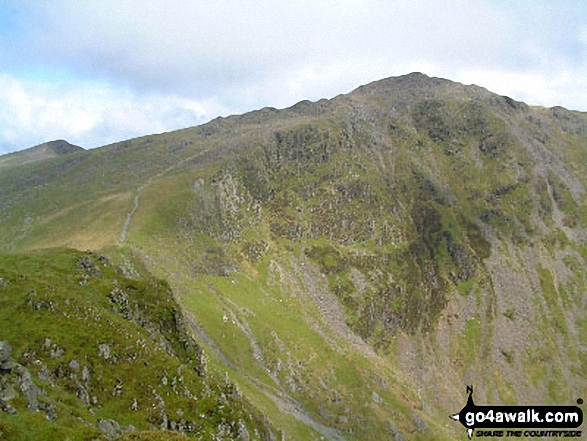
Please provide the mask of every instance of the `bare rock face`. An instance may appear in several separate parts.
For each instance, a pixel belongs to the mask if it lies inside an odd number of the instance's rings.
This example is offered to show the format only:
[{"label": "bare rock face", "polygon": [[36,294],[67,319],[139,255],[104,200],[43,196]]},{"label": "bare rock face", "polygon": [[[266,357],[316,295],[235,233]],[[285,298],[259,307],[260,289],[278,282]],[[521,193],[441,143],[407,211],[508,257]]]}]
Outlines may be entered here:
[{"label": "bare rock face", "polygon": [[0,411],[12,414],[16,413],[15,409],[8,403],[18,395],[14,387],[9,380],[9,376],[4,374],[9,374],[12,370],[14,364],[10,362],[11,348],[8,342],[4,341],[0,341]]},{"label": "bare rock face", "polygon": [[11,357],[11,347],[9,343],[5,341],[0,341],[0,411],[15,415],[16,411],[9,402],[21,395],[24,397],[27,403],[27,409],[34,412],[41,411],[45,413],[47,418],[51,421],[57,418],[56,407],[47,399],[47,395],[45,391],[34,383],[30,371],[25,367],[13,361]]},{"label": "bare rock face", "polygon": [[9,343],[5,341],[0,341],[0,373],[5,370],[10,370],[11,347]]},{"label": "bare rock face", "polygon": [[105,344],[100,344],[99,347],[99,356],[105,359],[109,359],[111,355],[111,350],[109,345]]},{"label": "bare rock face", "polygon": [[100,432],[104,434],[107,439],[112,440],[114,439],[122,433],[122,430],[119,423],[114,420],[109,419],[107,420],[100,420],[98,424],[98,428]]},{"label": "bare rock face", "polygon": [[94,259],[89,256],[85,256],[78,260],[78,266],[83,272],[92,277],[101,277],[101,272],[99,267],[95,263]]}]

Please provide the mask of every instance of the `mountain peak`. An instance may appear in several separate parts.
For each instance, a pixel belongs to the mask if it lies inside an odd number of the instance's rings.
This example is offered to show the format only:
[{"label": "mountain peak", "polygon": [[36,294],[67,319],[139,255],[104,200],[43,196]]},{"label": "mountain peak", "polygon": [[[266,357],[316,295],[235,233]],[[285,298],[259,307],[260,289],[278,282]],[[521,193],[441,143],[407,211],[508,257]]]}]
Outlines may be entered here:
[{"label": "mountain peak", "polygon": [[56,140],[47,142],[36,146],[31,148],[30,150],[35,149],[39,149],[46,148],[51,151],[58,155],[67,154],[76,152],[84,150],[82,147],[72,144],[64,140]]},{"label": "mountain peak", "polygon": [[0,156],[0,168],[11,167],[17,166],[22,164],[40,161],[58,156],[84,151],[83,147],[71,144],[64,140],[54,140],[37,145],[24,150]]}]

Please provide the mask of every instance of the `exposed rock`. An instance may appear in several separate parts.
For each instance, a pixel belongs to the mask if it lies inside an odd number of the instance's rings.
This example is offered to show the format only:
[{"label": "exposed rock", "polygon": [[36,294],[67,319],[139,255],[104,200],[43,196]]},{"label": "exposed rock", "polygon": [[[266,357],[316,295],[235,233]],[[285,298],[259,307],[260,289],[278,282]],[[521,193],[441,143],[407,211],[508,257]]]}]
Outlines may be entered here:
[{"label": "exposed rock", "polygon": [[388,421],[388,433],[393,441],[404,441],[403,437],[392,421]]},{"label": "exposed rock", "polygon": [[72,371],[77,372],[79,371],[80,365],[78,361],[74,359],[72,359],[69,364],[68,366]]},{"label": "exposed rock", "polygon": [[43,411],[45,413],[48,420],[53,421],[57,419],[57,410],[55,406],[52,403],[48,402],[40,402],[39,405],[39,410]]},{"label": "exposed rock", "polygon": [[47,382],[53,386],[55,385],[54,376],[46,365],[42,365],[40,371],[39,369],[38,378],[41,380]]},{"label": "exposed rock", "polygon": [[[4,401],[0,398],[0,410],[4,412],[9,414],[14,415],[17,413],[16,411],[8,402]],[[0,434],[1,436],[1,432]]]},{"label": "exposed rock", "polygon": [[412,419],[415,425],[418,432],[423,432],[427,431],[428,427],[427,423],[419,416],[416,412],[412,411]]},{"label": "exposed rock", "polygon": [[115,309],[122,314],[125,319],[130,319],[132,316],[132,310],[130,306],[129,296],[118,287],[115,287],[109,295],[110,300],[116,305]]},{"label": "exposed rock", "polygon": [[111,355],[111,350],[108,344],[100,344],[99,347],[99,356],[105,359],[109,359]]},{"label": "exposed rock", "polygon": [[4,371],[5,370],[10,370],[11,347],[9,343],[6,341],[0,341],[0,372]]},{"label": "exposed rock", "polygon": [[109,441],[114,439],[123,433],[119,423],[111,419],[106,420],[100,420],[98,424],[98,429]]},{"label": "exposed rock", "polygon": [[100,268],[96,266],[94,259],[90,256],[85,256],[79,259],[77,264],[80,269],[84,271],[88,275],[95,277],[101,277],[101,272]]},{"label": "exposed rock", "polygon": [[18,381],[20,390],[26,399],[28,404],[28,409],[32,411],[39,411],[39,405],[38,398],[42,395],[42,391],[36,386],[32,380],[32,377],[29,371],[25,368],[21,366],[18,366],[17,373],[19,377]]},{"label": "exposed rock", "polygon": [[91,377],[90,372],[87,366],[84,366],[82,370],[81,376],[82,380],[83,381],[87,383],[91,380]]},{"label": "exposed rock", "polygon": [[245,441],[249,441],[250,439],[250,435],[246,427],[245,423],[241,420],[239,420],[237,424],[237,439]]},{"label": "exposed rock", "polygon": [[117,380],[116,378],[116,383],[113,390],[113,395],[117,396],[122,394],[123,388],[124,388],[124,384],[122,380],[118,378]]},{"label": "exposed rock", "polygon": [[377,404],[381,404],[384,402],[382,398],[374,391],[373,390],[371,397],[373,402]]},{"label": "exposed rock", "polygon": [[76,396],[81,400],[87,405],[90,405],[90,399],[88,391],[84,386],[78,383],[77,385]]},{"label": "exposed rock", "polygon": [[62,366],[61,363],[55,370],[54,374],[58,379],[63,378],[67,375],[66,374],[65,370]]},{"label": "exposed rock", "polygon": [[87,253],[91,256],[97,259],[103,266],[108,267],[110,266],[110,262],[108,258],[105,256],[95,251],[88,250]]},{"label": "exposed rock", "polygon": [[0,410],[12,414],[16,413],[15,409],[8,402],[17,397],[17,392],[12,384],[8,381],[8,377],[0,377]]},{"label": "exposed rock", "polygon": [[65,349],[54,345],[54,347],[55,348],[51,349],[50,355],[52,359],[58,358],[64,355],[65,353]]}]

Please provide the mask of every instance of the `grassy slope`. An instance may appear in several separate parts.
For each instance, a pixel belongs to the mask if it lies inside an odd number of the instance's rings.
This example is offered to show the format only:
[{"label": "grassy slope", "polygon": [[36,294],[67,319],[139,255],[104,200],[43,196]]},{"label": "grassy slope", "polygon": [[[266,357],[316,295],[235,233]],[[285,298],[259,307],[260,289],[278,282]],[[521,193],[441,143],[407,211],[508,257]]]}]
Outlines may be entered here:
[{"label": "grassy slope", "polygon": [[[93,439],[101,436],[96,426],[100,420],[116,420],[124,430],[131,424],[137,430],[151,430],[176,424],[191,425],[193,434],[207,438],[219,432],[220,428],[236,437],[239,421],[253,435],[266,430],[241,399],[230,384],[213,376],[199,376],[203,369],[198,346],[187,344],[182,328],[178,328],[178,310],[167,284],[141,272],[141,277],[131,279],[122,275],[120,270],[97,256],[70,250],[60,249],[24,255],[0,256],[1,298],[0,314],[3,325],[0,340],[9,342],[12,347],[12,359],[29,372],[39,390],[40,408],[52,406],[54,415],[45,411],[52,421],[48,421],[44,414],[27,412],[30,402],[18,389],[19,374],[16,368],[2,376],[2,389],[13,387],[18,391],[15,398],[9,402],[16,411],[15,415],[0,413],[0,431],[6,436],[1,439]],[[136,410],[130,409],[136,401]]]}]

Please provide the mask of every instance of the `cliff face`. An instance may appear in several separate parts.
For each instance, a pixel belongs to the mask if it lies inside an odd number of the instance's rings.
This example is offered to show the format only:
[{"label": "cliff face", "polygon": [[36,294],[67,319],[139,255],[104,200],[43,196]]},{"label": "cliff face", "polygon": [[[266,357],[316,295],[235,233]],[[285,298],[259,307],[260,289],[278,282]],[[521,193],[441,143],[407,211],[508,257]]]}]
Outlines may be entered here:
[{"label": "cliff face", "polygon": [[7,190],[0,198],[0,215],[7,227],[0,235],[3,248],[10,251],[59,246],[103,248],[106,255],[113,245],[134,250],[155,275],[168,281],[192,321],[192,330],[215,366],[228,371],[249,399],[293,440],[317,437],[363,439],[386,433],[394,439],[453,439],[460,427],[446,426],[446,415],[462,408],[465,384],[474,384],[477,403],[573,403],[587,388],[587,349],[583,340],[587,332],[586,257],[587,115],[560,108],[536,108],[484,90],[418,74],[374,82],[328,101],[302,102],[286,110],[267,109],[217,120],[200,127],[124,142],[73,157],[52,159],[0,173],[0,182]]}]

